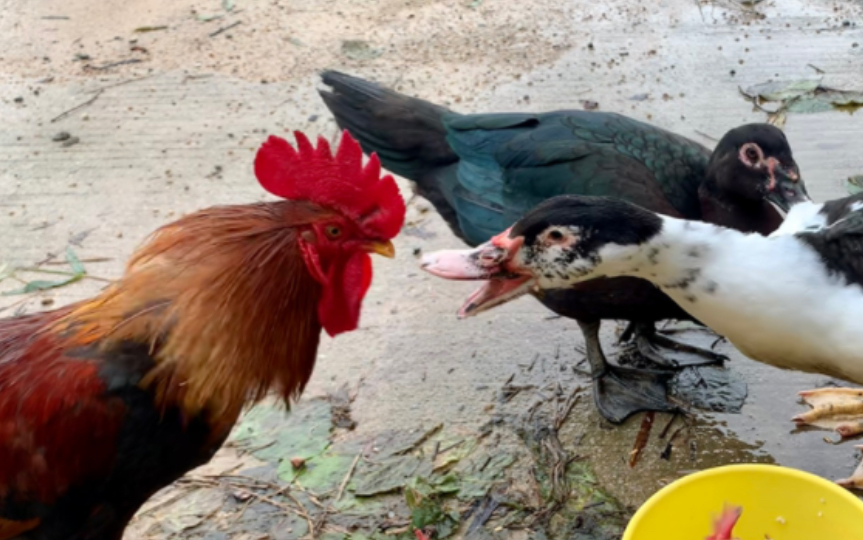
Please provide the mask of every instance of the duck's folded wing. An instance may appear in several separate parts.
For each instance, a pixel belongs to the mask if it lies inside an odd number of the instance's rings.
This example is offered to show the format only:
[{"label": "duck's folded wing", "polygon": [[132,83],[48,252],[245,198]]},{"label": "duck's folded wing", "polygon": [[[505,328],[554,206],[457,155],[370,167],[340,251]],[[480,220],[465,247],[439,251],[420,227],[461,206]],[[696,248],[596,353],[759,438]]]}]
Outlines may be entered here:
[{"label": "duck's folded wing", "polygon": [[461,229],[473,244],[480,243],[509,226],[531,208],[549,197],[566,194],[618,197],[667,215],[699,217],[696,191],[707,160],[703,147],[658,129],[618,115],[567,111],[553,113],[537,114],[508,113],[446,116],[447,140],[460,159],[451,201],[457,212]]}]

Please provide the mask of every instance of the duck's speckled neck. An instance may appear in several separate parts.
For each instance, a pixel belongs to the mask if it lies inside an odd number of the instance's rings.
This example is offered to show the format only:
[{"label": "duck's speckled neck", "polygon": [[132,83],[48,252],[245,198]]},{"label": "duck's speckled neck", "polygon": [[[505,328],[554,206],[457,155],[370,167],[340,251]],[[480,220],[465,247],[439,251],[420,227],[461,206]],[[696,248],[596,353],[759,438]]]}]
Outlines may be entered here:
[{"label": "duck's speckled neck", "polygon": [[636,256],[632,256],[627,268],[622,269],[621,274],[639,277],[649,280],[669,294],[685,307],[685,303],[694,303],[699,295],[715,293],[719,284],[704,277],[705,270],[725,257],[730,256],[735,246],[741,243],[747,243],[748,235],[735,230],[700,222],[664,217],[660,233],[641,245]]}]

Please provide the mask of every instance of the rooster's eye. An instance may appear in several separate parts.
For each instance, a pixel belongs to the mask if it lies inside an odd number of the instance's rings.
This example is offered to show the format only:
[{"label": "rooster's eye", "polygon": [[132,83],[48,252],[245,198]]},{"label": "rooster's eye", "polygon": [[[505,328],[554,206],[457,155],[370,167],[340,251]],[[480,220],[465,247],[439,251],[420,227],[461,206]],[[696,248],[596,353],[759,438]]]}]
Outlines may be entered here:
[{"label": "rooster's eye", "polygon": [[341,230],[338,226],[332,225],[326,227],[325,231],[327,236],[332,239],[335,239],[341,236]]}]

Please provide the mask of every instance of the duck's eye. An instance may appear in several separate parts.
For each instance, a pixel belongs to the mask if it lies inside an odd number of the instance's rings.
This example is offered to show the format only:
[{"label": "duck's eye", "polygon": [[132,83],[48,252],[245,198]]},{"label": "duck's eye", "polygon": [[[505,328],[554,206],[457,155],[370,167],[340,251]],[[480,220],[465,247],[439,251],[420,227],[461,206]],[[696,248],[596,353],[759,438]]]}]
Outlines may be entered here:
[{"label": "duck's eye", "polygon": [[328,225],[325,230],[326,235],[331,239],[335,239],[340,237],[342,233],[341,229],[335,225]]},{"label": "duck's eye", "polygon": [[558,242],[564,239],[564,236],[562,232],[558,230],[551,230],[548,234],[548,238],[553,241]]},{"label": "duck's eye", "polygon": [[753,146],[748,146],[745,150],[745,156],[747,160],[750,164],[757,164],[760,160],[760,156],[758,150]]}]

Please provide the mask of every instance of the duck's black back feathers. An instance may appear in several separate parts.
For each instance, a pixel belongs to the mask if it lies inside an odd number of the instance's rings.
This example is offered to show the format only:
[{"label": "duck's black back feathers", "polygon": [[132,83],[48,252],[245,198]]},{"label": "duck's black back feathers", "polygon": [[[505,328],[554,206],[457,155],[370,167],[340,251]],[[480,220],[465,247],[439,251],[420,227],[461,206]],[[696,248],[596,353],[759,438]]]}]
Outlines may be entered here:
[{"label": "duck's black back feathers", "polygon": [[825,217],[826,226],[817,230],[800,232],[795,235],[819,253],[825,266],[833,273],[840,276],[848,283],[863,286],[863,193],[826,202],[819,213]]}]

